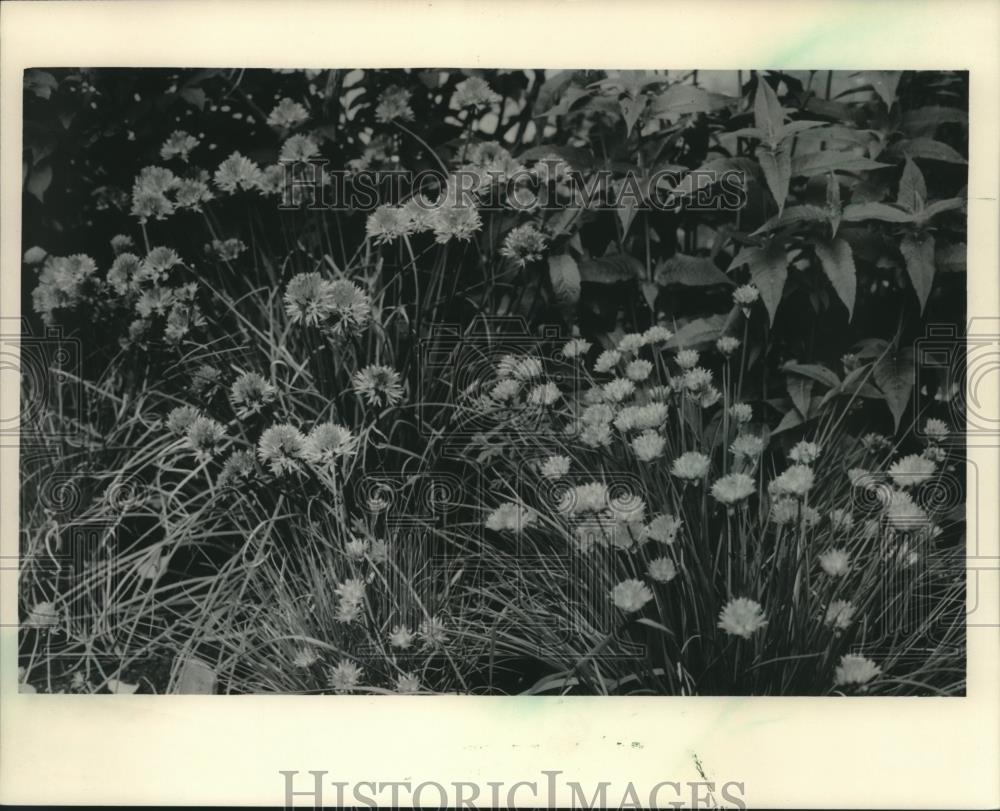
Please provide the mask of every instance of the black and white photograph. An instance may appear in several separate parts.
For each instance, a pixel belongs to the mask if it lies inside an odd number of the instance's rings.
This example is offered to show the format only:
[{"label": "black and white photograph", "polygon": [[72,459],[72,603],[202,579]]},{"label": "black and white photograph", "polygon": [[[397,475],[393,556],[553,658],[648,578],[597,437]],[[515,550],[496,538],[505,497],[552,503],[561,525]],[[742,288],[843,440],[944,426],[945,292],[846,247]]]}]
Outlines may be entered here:
[{"label": "black and white photograph", "polygon": [[1000,6],[983,0],[377,0],[114,0],[0,1],[0,804],[325,808],[995,808],[1000,802],[1000,272]]},{"label": "black and white photograph", "polygon": [[965,362],[969,72],[954,70],[746,70],[340,69],[38,67],[23,72],[20,690],[39,693],[401,694],[649,696],[962,696],[965,692],[966,421]]}]

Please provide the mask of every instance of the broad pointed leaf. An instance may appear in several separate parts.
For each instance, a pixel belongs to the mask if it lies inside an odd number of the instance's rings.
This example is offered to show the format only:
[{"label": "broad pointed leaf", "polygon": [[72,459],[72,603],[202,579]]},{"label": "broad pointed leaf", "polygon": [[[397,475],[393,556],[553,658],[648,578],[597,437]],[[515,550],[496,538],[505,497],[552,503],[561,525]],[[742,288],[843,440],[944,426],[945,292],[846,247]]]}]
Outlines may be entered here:
[{"label": "broad pointed leaf", "polygon": [[896,431],[898,430],[902,417],[908,406],[915,379],[914,352],[910,346],[895,352],[891,351],[883,356],[875,366],[873,373],[876,382],[884,395],[894,419]]},{"label": "broad pointed leaf", "polygon": [[904,237],[900,246],[900,250],[904,258],[907,272],[914,290],[919,300],[922,314],[931,291],[935,270],[934,253],[935,245],[933,236],[926,232],[919,234],[909,234]]},{"label": "broad pointed leaf", "polygon": [[579,264],[579,272],[582,281],[606,284],[610,284],[635,279],[641,274],[643,268],[641,263],[632,256],[625,254],[613,254],[600,258],[583,260]]},{"label": "broad pointed leaf", "polygon": [[787,390],[792,401],[796,408],[804,417],[809,418],[811,399],[811,394],[814,384],[813,380],[795,375],[792,375],[787,378],[786,384]]},{"label": "broad pointed leaf", "polygon": [[563,310],[570,310],[575,307],[580,298],[581,286],[581,274],[575,261],[568,253],[549,257],[549,269],[550,279],[555,297],[558,304]]},{"label": "broad pointed leaf", "polygon": [[923,174],[917,166],[911,159],[907,157],[899,184],[897,196],[897,204],[914,214],[923,210],[927,195],[926,183]]},{"label": "broad pointed leaf", "polygon": [[762,75],[758,74],[754,105],[755,127],[767,133],[770,145],[777,145],[778,135],[783,126],[785,116],[779,100],[773,90]]},{"label": "broad pointed leaf", "polygon": [[817,381],[829,387],[834,387],[840,385],[840,380],[834,372],[825,366],[818,364],[802,364],[792,361],[788,361],[781,366],[782,370],[788,373],[807,377]]},{"label": "broad pointed leaf", "polygon": [[828,243],[816,243],[815,250],[825,274],[829,279],[836,293],[847,309],[850,322],[853,318],[853,310],[855,305],[857,284],[856,273],[851,246],[843,239],[838,238]]},{"label": "broad pointed leaf", "polygon": [[713,260],[706,257],[691,256],[679,253],[661,262],[657,268],[654,277],[657,283],[662,286],[678,285],[692,287],[701,287],[722,284],[732,285],[733,281],[716,266]]},{"label": "broad pointed leaf", "polygon": [[961,109],[936,106],[927,106],[903,113],[901,127],[906,132],[915,136],[926,136],[932,134],[941,124],[950,123],[968,124],[968,113]]},{"label": "broad pointed leaf", "polygon": [[770,322],[773,324],[777,308],[780,303],[788,273],[786,253],[784,247],[772,242],[769,246],[762,248],[758,247],[744,248],[734,259],[730,267],[737,267],[743,264],[747,264],[754,282],[769,313]]},{"label": "broad pointed leaf", "polygon": [[859,156],[851,152],[831,151],[819,151],[812,153],[797,155],[792,159],[792,175],[807,177],[831,171],[837,171],[858,172],[884,168],[890,165]]},{"label": "broad pointed leaf", "polygon": [[770,191],[778,206],[779,210],[783,209],[788,192],[791,175],[791,159],[787,151],[782,148],[774,152],[766,150],[759,152],[757,156]]},{"label": "broad pointed leaf", "polygon": [[895,151],[916,158],[952,163],[963,164],[967,163],[966,159],[952,147],[944,143],[928,138],[921,137],[902,141],[895,145]]},{"label": "broad pointed leaf", "polygon": [[871,84],[874,90],[885,103],[886,107],[891,109],[896,98],[896,91],[903,71],[867,71],[864,75]]},{"label": "broad pointed leaf", "polygon": [[794,206],[786,209],[760,226],[753,234],[756,235],[772,231],[782,226],[798,222],[829,222],[831,213],[821,208],[807,204]]},{"label": "broad pointed leaf", "polygon": [[845,222],[860,222],[866,220],[876,220],[897,223],[907,223],[913,221],[913,217],[909,212],[890,204],[875,202],[866,202],[857,204],[850,204],[845,207],[841,219]]}]

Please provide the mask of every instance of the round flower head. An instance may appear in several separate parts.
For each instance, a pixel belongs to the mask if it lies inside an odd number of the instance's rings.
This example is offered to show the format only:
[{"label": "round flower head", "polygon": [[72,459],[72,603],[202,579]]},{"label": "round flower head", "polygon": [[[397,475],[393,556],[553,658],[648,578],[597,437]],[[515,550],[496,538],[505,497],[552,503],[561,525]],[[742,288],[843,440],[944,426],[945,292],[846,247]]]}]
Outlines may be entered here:
[{"label": "round flower head", "polygon": [[551,455],[540,466],[541,475],[545,478],[555,480],[563,477],[568,474],[570,467],[570,459],[563,455]]},{"label": "round flower head", "polygon": [[306,460],[317,465],[331,465],[339,459],[352,456],[357,450],[357,440],[349,429],[331,422],[327,422],[314,427],[306,438],[303,448],[303,455]]},{"label": "round flower head", "polygon": [[533,509],[514,502],[507,502],[496,509],[486,518],[485,525],[488,529],[499,532],[504,531],[519,533],[536,522],[538,515]]},{"label": "round flower head", "polygon": [[598,402],[586,407],[582,413],[581,419],[585,425],[595,425],[606,424],[615,418],[615,412],[612,406],[606,403]]},{"label": "round flower head", "polygon": [[414,113],[410,106],[411,94],[408,90],[395,86],[389,86],[380,95],[375,110],[376,121],[384,124],[395,120],[406,121],[413,121]]},{"label": "round flower head", "polygon": [[534,387],[529,393],[527,397],[527,403],[531,405],[540,406],[548,406],[553,404],[559,399],[560,395],[558,387],[555,383],[549,382]]},{"label": "round flower head", "polygon": [[562,350],[562,354],[567,358],[577,358],[585,356],[593,344],[581,338],[574,338],[566,343]]},{"label": "round flower head", "polygon": [[411,228],[414,233],[424,232],[432,228],[433,224],[432,214],[435,206],[424,194],[417,194],[410,198],[403,206],[404,210],[411,222]]},{"label": "round flower head", "polygon": [[344,551],[348,558],[358,561],[362,560],[367,556],[369,549],[369,542],[362,538],[353,537],[344,543]]},{"label": "round flower head", "polygon": [[729,411],[731,416],[740,424],[744,424],[748,422],[752,419],[752,408],[749,404],[743,403],[736,403],[730,407]]},{"label": "round flower head", "polygon": [[743,473],[731,473],[717,480],[711,487],[712,496],[722,504],[731,505],[738,503],[748,498],[755,493],[756,489],[754,481],[751,477]]},{"label": "round flower head", "polygon": [[740,340],[731,336],[722,336],[716,342],[716,346],[719,352],[728,357],[730,355],[740,346]]},{"label": "round flower head", "polygon": [[744,434],[737,437],[731,444],[730,449],[735,458],[739,459],[744,458],[754,460],[758,458],[763,451],[764,445],[763,439],[758,436],[750,434]]},{"label": "round flower head", "polygon": [[665,557],[660,557],[650,561],[647,572],[649,577],[653,580],[659,582],[668,582],[676,577],[677,573],[676,566],[673,561]]},{"label": "round flower head", "polygon": [[245,372],[238,377],[231,387],[229,397],[237,416],[242,419],[261,413],[263,409],[273,402],[277,394],[277,389],[260,375],[253,372]]},{"label": "round flower head", "polygon": [[843,600],[835,600],[828,607],[825,616],[824,621],[828,626],[832,626],[836,631],[843,631],[850,627],[856,609],[851,602]]},{"label": "round flower head", "polygon": [[585,445],[593,448],[610,446],[612,440],[612,436],[610,426],[607,422],[598,424],[586,425],[580,434],[580,441]]},{"label": "round flower head", "polygon": [[777,494],[804,497],[814,484],[814,473],[807,465],[793,465],[773,480],[772,485],[773,491]]},{"label": "round flower head", "polygon": [[208,417],[198,416],[192,421],[188,427],[186,436],[188,444],[199,461],[208,461],[219,452],[226,438],[225,429],[220,423]]},{"label": "round flower head", "polygon": [[696,350],[688,349],[684,349],[677,352],[675,359],[678,366],[682,369],[688,370],[696,367],[699,361],[699,354]]},{"label": "round flower head", "polygon": [[297,134],[287,139],[282,146],[279,155],[280,162],[304,162],[308,161],[319,153],[319,147],[313,139],[305,135]]},{"label": "round flower head", "polygon": [[728,634],[748,639],[757,631],[767,624],[761,605],[756,601],[746,598],[734,598],[727,603],[720,613],[718,627]]},{"label": "round flower head", "polygon": [[213,240],[211,244],[206,246],[206,251],[212,256],[220,261],[229,262],[235,261],[247,248],[246,244],[237,238],[232,238],[225,240]]},{"label": "round flower head", "polygon": [[352,282],[345,280],[339,280],[328,284],[331,308],[330,319],[326,325],[335,335],[355,335],[361,332],[367,325],[371,317],[371,300],[368,294]]},{"label": "round flower head", "polygon": [[284,297],[285,311],[292,323],[304,323],[311,326],[317,326],[328,318],[332,312],[334,305],[330,282],[324,280],[318,272],[298,274],[289,281]]},{"label": "round flower head", "polygon": [[178,184],[176,192],[176,203],[178,208],[185,208],[198,212],[202,211],[202,204],[215,198],[206,181],[197,179],[181,179]]},{"label": "round flower head", "polygon": [[515,379],[509,378],[503,378],[490,390],[490,397],[499,402],[508,402],[514,400],[518,395],[521,388],[521,383]]},{"label": "round flower head", "polygon": [[363,603],[365,595],[365,585],[364,581],[358,578],[348,578],[340,583],[334,588],[339,602],[356,606]]},{"label": "round flower head", "polygon": [[845,550],[837,548],[828,550],[819,556],[819,560],[821,567],[825,573],[833,577],[840,577],[846,575],[850,570],[850,561],[847,553]]},{"label": "round flower head", "polygon": [[563,493],[557,506],[558,513],[577,515],[582,513],[601,512],[608,508],[609,502],[607,486],[600,482],[593,482],[576,486],[570,491]]},{"label": "round flower head", "polygon": [[668,514],[657,515],[643,530],[640,537],[644,540],[650,540],[667,545],[673,544],[683,523],[680,519]]},{"label": "round flower head", "polygon": [[363,672],[362,668],[353,663],[348,660],[343,660],[329,670],[328,678],[330,687],[336,692],[341,694],[353,692],[357,688]]},{"label": "round flower head", "polygon": [[170,411],[167,417],[166,422],[168,430],[175,434],[180,435],[185,435],[193,421],[202,414],[199,410],[191,406],[180,406]]},{"label": "round flower head", "polygon": [[792,449],[790,453],[790,457],[795,463],[803,465],[809,465],[814,463],[820,457],[821,449],[817,443],[809,442],[803,440],[796,444]]},{"label": "round flower head", "polygon": [[712,386],[712,375],[710,371],[700,367],[696,367],[685,372],[682,378],[683,386],[692,396],[699,396]]},{"label": "round flower head", "polygon": [[608,508],[614,520],[623,523],[638,523],[644,520],[646,506],[644,500],[637,495],[627,490],[623,492],[616,492],[609,497]]},{"label": "round flower head", "polygon": [[444,645],[448,640],[448,636],[446,632],[446,627],[443,621],[435,615],[422,621],[420,626],[419,633],[427,645],[434,647],[439,647]]},{"label": "round flower head", "polygon": [[640,382],[646,380],[653,370],[653,365],[649,361],[642,359],[637,359],[630,362],[626,367],[626,375],[631,381]]},{"label": "round flower head", "polygon": [[409,211],[402,206],[382,205],[369,215],[366,224],[366,232],[376,245],[390,243],[402,236],[408,235],[413,232],[415,223]]},{"label": "round flower head", "polygon": [[849,510],[842,508],[835,508],[830,510],[829,517],[832,528],[836,530],[848,530],[854,525],[854,518]]},{"label": "round flower head", "polygon": [[641,581],[634,579],[630,579],[617,584],[612,590],[612,598],[616,607],[626,613],[632,613],[640,611],[647,603],[653,599],[653,595],[649,588]]},{"label": "round flower head", "polygon": [[889,495],[888,504],[886,508],[886,517],[889,524],[892,528],[902,532],[913,532],[926,529],[930,523],[927,515],[923,509],[904,491],[893,490]]},{"label": "round flower head", "polygon": [[878,433],[871,432],[861,437],[860,442],[863,448],[870,453],[877,453],[888,450],[892,447],[892,442],[886,437]]},{"label": "round flower head", "polygon": [[352,379],[352,386],[355,392],[372,406],[377,407],[389,407],[398,404],[403,399],[403,391],[398,372],[388,366],[372,365],[356,373]]},{"label": "round flower head", "polygon": [[862,687],[875,678],[881,673],[881,669],[871,660],[858,655],[848,654],[842,656],[840,662],[835,671],[835,686],[857,685]]},{"label": "round flower head", "polygon": [[934,461],[919,455],[908,455],[896,461],[888,470],[889,475],[899,488],[914,487],[926,481],[933,476],[936,468]]},{"label": "round flower head", "polygon": [[708,473],[710,461],[707,456],[695,451],[688,451],[673,461],[671,473],[679,478],[689,481],[695,481],[703,479]]},{"label": "round flower head", "polygon": [[633,354],[637,352],[645,346],[646,342],[642,333],[627,333],[620,338],[616,345],[616,349],[623,354]]},{"label": "round flower head", "polygon": [[404,694],[414,694],[420,692],[420,683],[419,679],[415,674],[409,673],[402,673],[397,676],[395,689],[397,693]]},{"label": "round flower head", "polygon": [[733,299],[735,303],[743,309],[747,309],[755,303],[759,298],[759,290],[754,286],[749,284],[738,287],[733,293]]},{"label": "round flower head", "polygon": [[435,235],[435,241],[440,244],[444,244],[453,239],[460,241],[469,241],[482,226],[482,220],[476,208],[471,205],[448,204],[440,206],[434,209],[431,215],[431,226]]},{"label": "round flower head", "polygon": [[622,409],[614,418],[614,425],[619,431],[626,432],[634,430],[638,431],[658,429],[666,420],[668,415],[668,408],[663,402],[653,402],[640,406],[628,406]]},{"label": "round flower head", "polygon": [[247,451],[239,450],[232,453],[225,461],[219,475],[218,481],[219,487],[232,486],[238,486],[251,480],[255,477],[256,469],[253,455]]},{"label": "round flower head", "polygon": [[795,499],[788,497],[781,497],[772,502],[769,514],[769,520],[775,524],[783,526],[795,523],[801,514],[800,508],[801,506],[800,502]]},{"label": "round flower head", "polygon": [[673,333],[665,327],[658,325],[654,325],[647,329],[643,334],[643,342],[647,345],[658,345],[663,344],[673,338]]},{"label": "round flower head", "polygon": [[144,318],[149,318],[154,315],[165,316],[175,302],[174,293],[170,288],[154,287],[143,292],[135,306],[135,311]]},{"label": "round flower head", "polygon": [[403,626],[398,625],[394,627],[389,635],[389,641],[391,646],[398,649],[403,650],[409,649],[412,645],[416,637],[416,633]]},{"label": "round flower head", "polygon": [[606,399],[615,403],[623,401],[634,394],[635,390],[635,386],[633,382],[626,378],[615,378],[603,386],[603,393]]},{"label": "round flower head", "polygon": [[493,91],[485,80],[477,76],[471,76],[457,85],[451,99],[452,106],[460,109],[465,108],[477,109],[499,103],[501,99],[500,95]]},{"label": "round flower head", "polygon": [[150,250],[144,260],[140,275],[149,280],[159,279],[164,280],[168,271],[181,263],[181,259],[177,252],[167,247],[161,246]]},{"label": "round flower head", "polygon": [[109,285],[118,295],[123,296],[127,294],[133,285],[133,279],[140,268],[140,260],[132,253],[126,252],[118,255],[113,262],[107,274],[106,279]]},{"label": "round flower head", "polygon": [[651,461],[662,456],[666,442],[664,438],[654,430],[647,430],[632,440],[631,445],[637,457],[640,461]]},{"label": "round flower head", "polygon": [[621,354],[615,350],[605,350],[597,358],[594,365],[594,371],[598,373],[605,373],[609,372],[618,364],[621,359]]},{"label": "round flower head", "polygon": [[507,234],[500,252],[502,256],[509,258],[521,267],[525,267],[528,263],[540,260],[547,246],[547,241],[544,235],[531,224],[524,224],[513,229]]},{"label": "round flower head", "polygon": [[191,151],[200,144],[198,139],[183,131],[177,130],[172,133],[161,146],[160,155],[163,160],[169,160],[176,157],[186,162]]},{"label": "round flower head", "polygon": [[303,647],[296,650],[291,661],[293,667],[300,669],[307,669],[311,667],[319,661],[319,657],[313,649],[309,647]]},{"label": "round flower head", "polygon": [[113,252],[117,255],[125,251],[135,247],[133,238],[124,234],[118,234],[110,240]]},{"label": "round flower head", "polygon": [[272,426],[265,430],[258,441],[258,456],[262,464],[268,465],[273,474],[277,476],[300,470],[306,441],[304,436],[294,427],[286,424]]},{"label": "round flower head", "polygon": [[262,177],[262,172],[256,163],[236,151],[222,162],[214,175],[214,180],[219,189],[228,193],[234,193],[239,190],[251,190],[259,188]]},{"label": "round flower head", "polygon": [[949,433],[949,429],[946,423],[939,419],[928,419],[925,424],[924,429],[924,433],[929,440],[937,442],[941,441],[947,437]]},{"label": "round flower head", "polygon": [[925,458],[937,464],[945,462],[947,458],[947,451],[942,447],[932,444],[928,444],[925,448],[921,455]]},{"label": "round flower head", "polygon": [[302,123],[308,119],[308,112],[304,106],[287,97],[280,100],[267,117],[267,124],[272,127],[283,129],[290,129]]}]

